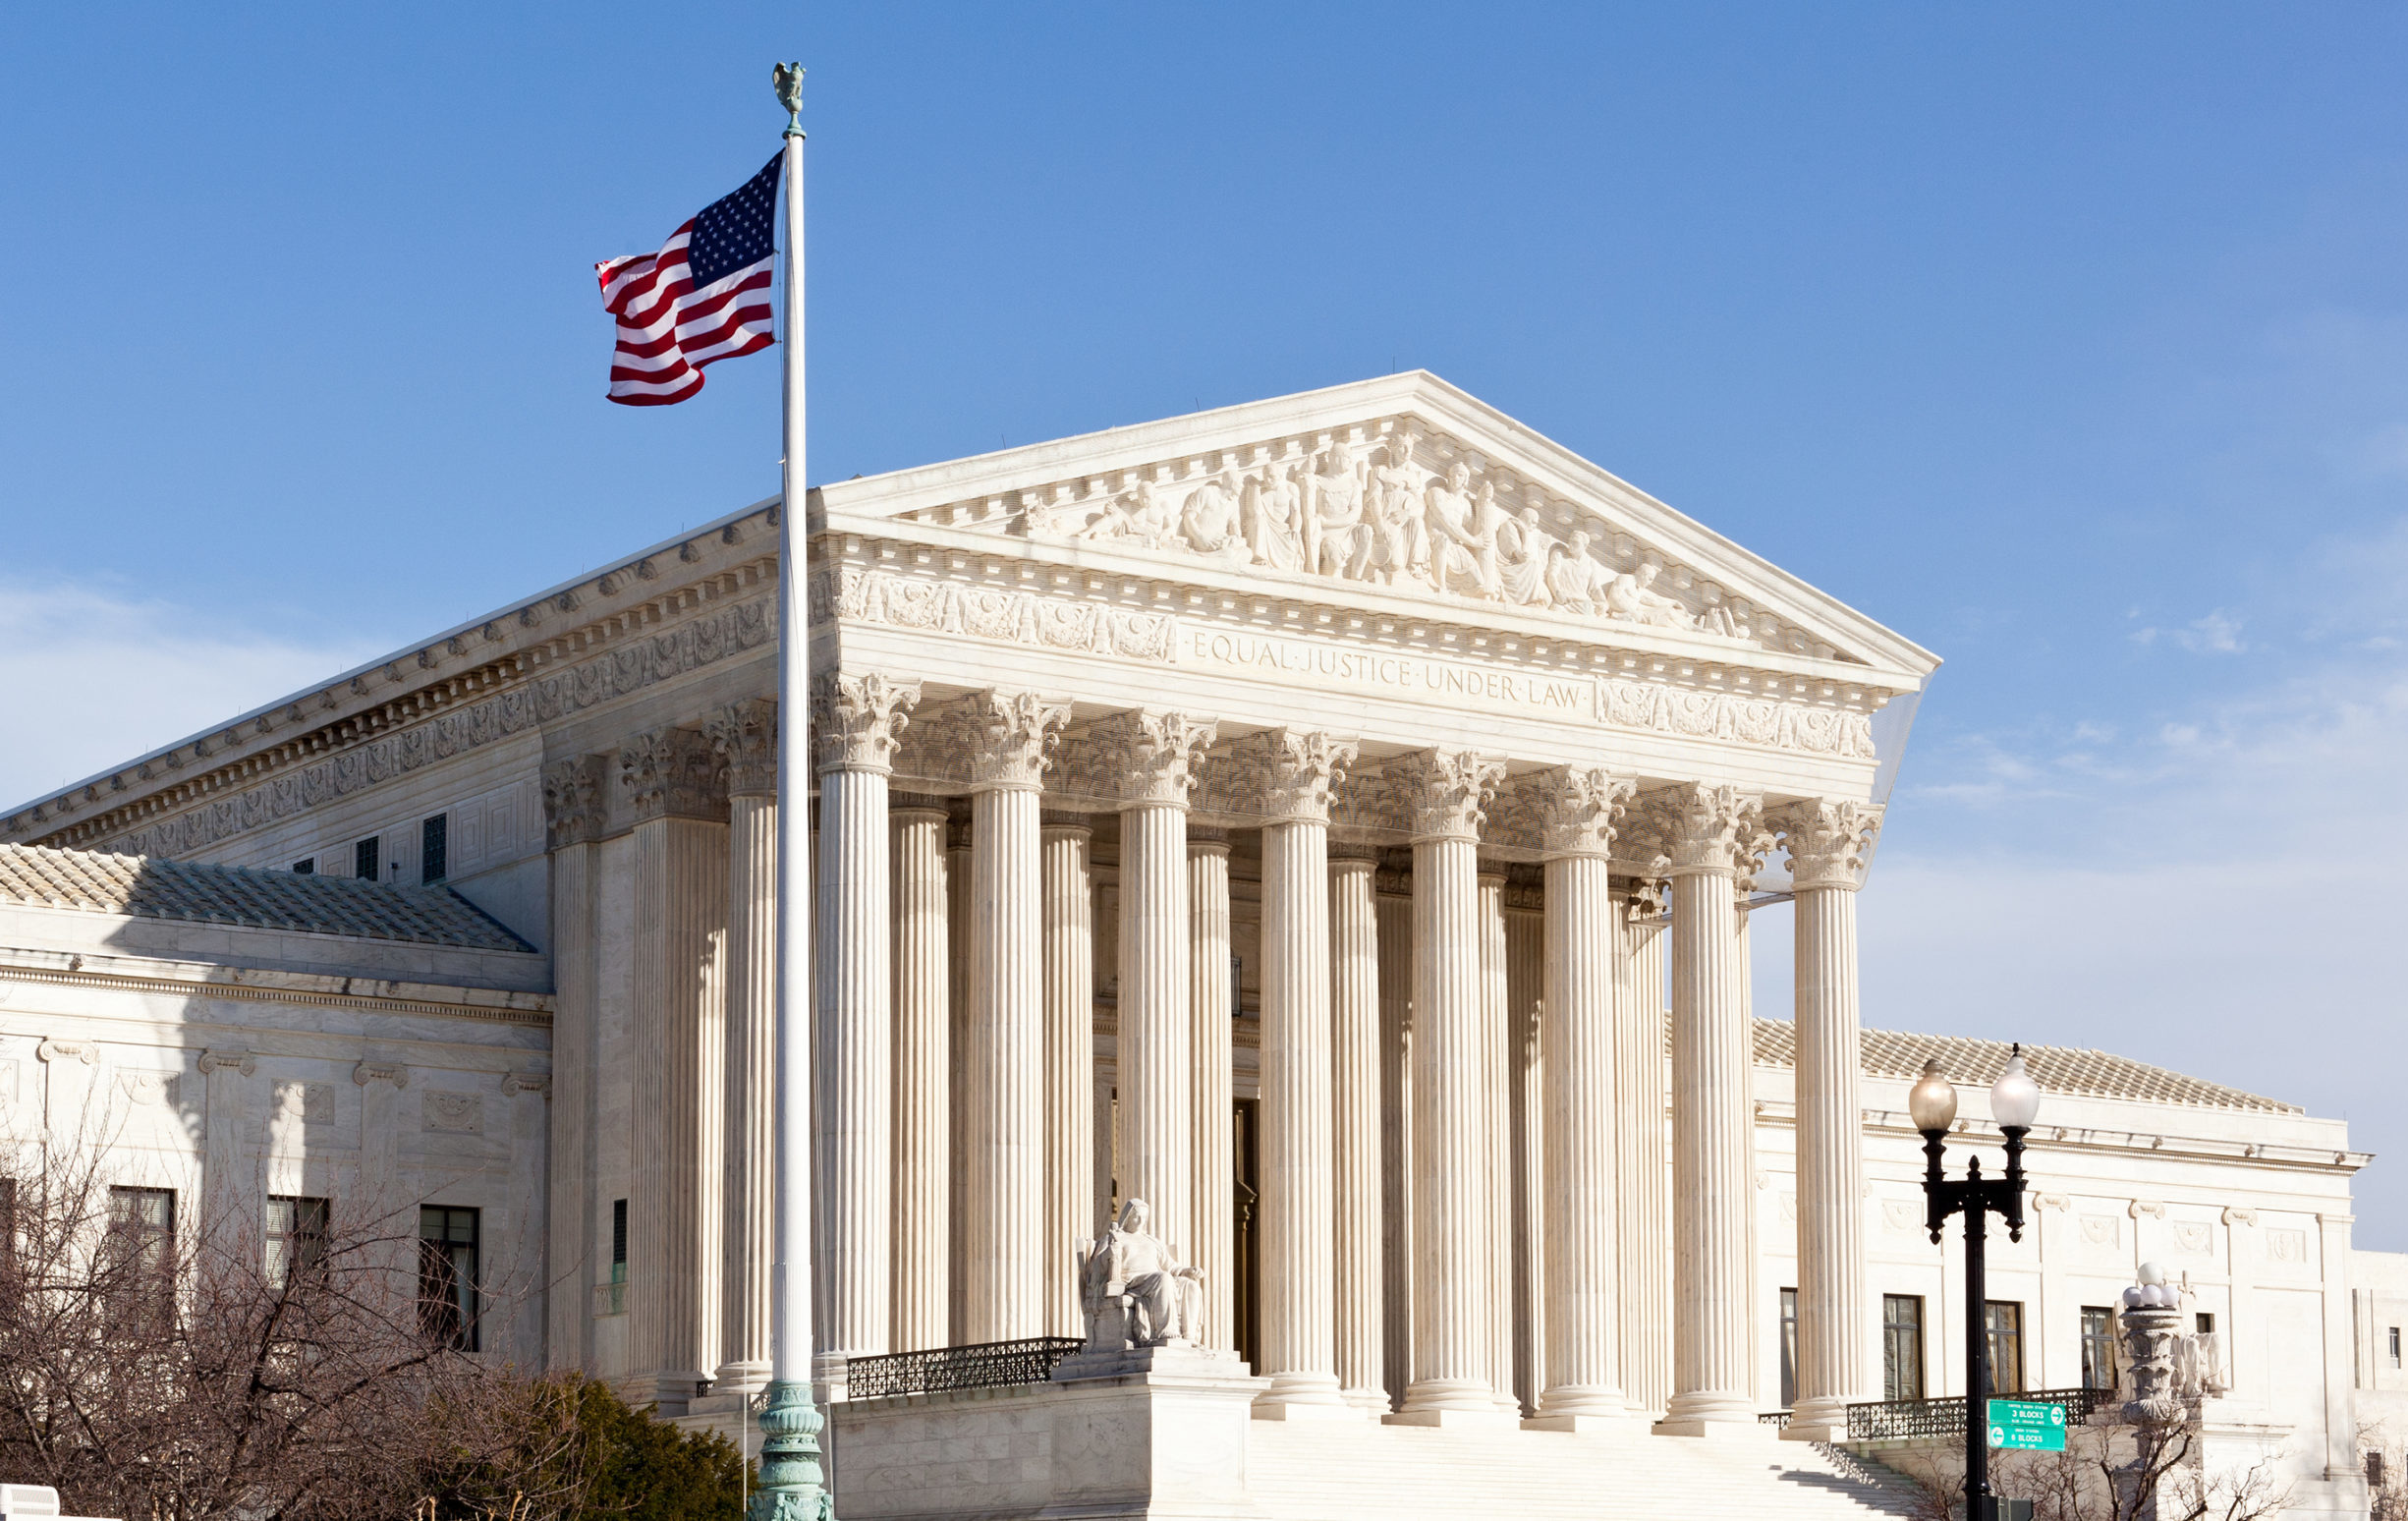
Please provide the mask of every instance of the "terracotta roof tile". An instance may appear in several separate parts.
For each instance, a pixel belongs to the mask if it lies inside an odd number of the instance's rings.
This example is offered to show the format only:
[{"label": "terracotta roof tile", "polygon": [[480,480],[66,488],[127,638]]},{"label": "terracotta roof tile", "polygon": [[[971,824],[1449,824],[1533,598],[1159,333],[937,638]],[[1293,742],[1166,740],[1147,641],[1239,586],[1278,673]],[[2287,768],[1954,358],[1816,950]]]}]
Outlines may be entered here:
[{"label": "terracotta roof tile", "polygon": [[[2298,1106],[2100,1050],[2026,1044],[2022,1047],[2028,1070],[2045,1093],[2282,1113],[2304,1113]],[[1969,1038],[1867,1030],[1861,1033],[1861,1066],[1866,1075],[1909,1079],[1919,1075],[1928,1059],[1937,1058],[1949,1079],[1960,1087],[1988,1088],[2003,1070],[2011,1050],[2009,1043]],[[1755,1059],[1760,1066],[1794,1067],[1796,1059],[1794,1025],[1761,1018],[1755,1022]]]},{"label": "terracotta roof tile", "polygon": [[341,877],[0,843],[0,902],[178,921],[295,930],[524,953],[534,948],[446,886],[411,887]]}]

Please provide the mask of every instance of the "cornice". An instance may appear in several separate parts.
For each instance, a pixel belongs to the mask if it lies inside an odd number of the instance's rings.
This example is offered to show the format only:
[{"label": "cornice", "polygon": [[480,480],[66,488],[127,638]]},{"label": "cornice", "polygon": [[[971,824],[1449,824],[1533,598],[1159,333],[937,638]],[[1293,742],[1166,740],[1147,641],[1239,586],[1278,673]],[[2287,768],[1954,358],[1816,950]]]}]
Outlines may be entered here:
[{"label": "cornice", "polygon": [[543,1028],[551,1026],[553,1001],[549,994],[518,993],[492,994],[504,1003],[455,1002],[399,996],[329,991],[250,982],[238,983],[199,978],[184,979],[89,970],[69,970],[0,964],[0,981],[191,998],[280,1003]]}]

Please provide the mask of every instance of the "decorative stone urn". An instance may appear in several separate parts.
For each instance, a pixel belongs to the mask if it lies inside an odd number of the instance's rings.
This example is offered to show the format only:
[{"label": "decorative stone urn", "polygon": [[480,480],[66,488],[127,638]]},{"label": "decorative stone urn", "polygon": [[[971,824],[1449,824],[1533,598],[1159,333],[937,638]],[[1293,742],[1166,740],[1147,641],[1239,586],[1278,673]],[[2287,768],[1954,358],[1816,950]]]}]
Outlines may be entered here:
[{"label": "decorative stone urn", "polygon": [[2127,1397],[2120,1408],[2124,1420],[2135,1423],[2175,1421],[2185,1416],[2189,1408],[2179,1385],[2180,1349],[2185,1337],[2179,1292],[2163,1282],[2163,1273],[2152,1263],[2141,1268],[2141,1283],[2123,1292],[2119,1321],[2124,1357]]}]

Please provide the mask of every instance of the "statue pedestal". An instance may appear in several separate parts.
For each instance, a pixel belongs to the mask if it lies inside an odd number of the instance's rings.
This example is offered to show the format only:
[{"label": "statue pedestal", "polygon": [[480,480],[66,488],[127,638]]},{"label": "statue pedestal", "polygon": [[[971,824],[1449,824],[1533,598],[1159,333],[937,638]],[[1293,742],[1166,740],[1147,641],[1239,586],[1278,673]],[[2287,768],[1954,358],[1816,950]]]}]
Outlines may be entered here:
[{"label": "statue pedestal", "polygon": [[1076,1352],[1056,1367],[1050,1383],[839,1402],[830,1410],[837,1514],[849,1521],[878,1521],[1013,1514],[1067,1521],[1112,1518],[1177,1518],[1181,1521],[1257,1521],[1260,1513],[1247,1496],[1247,1449],[1251,1403],[1263,1385],[1235,1355],[1190,1346]]}]

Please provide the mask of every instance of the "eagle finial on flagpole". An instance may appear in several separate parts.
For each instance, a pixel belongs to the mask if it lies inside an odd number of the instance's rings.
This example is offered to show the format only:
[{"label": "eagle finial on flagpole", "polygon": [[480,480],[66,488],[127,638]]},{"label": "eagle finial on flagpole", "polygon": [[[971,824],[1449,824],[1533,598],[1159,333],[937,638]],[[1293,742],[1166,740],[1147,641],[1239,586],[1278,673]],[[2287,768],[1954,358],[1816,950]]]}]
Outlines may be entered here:
[{"label": "eagle finial on flagpole", "polygon": [[799,124],[802,84],[805,72],[799,62],[773,64],[773,87],[781,106],[789,112],[790,122],[785,135],[793,137],[805,136]]}]

